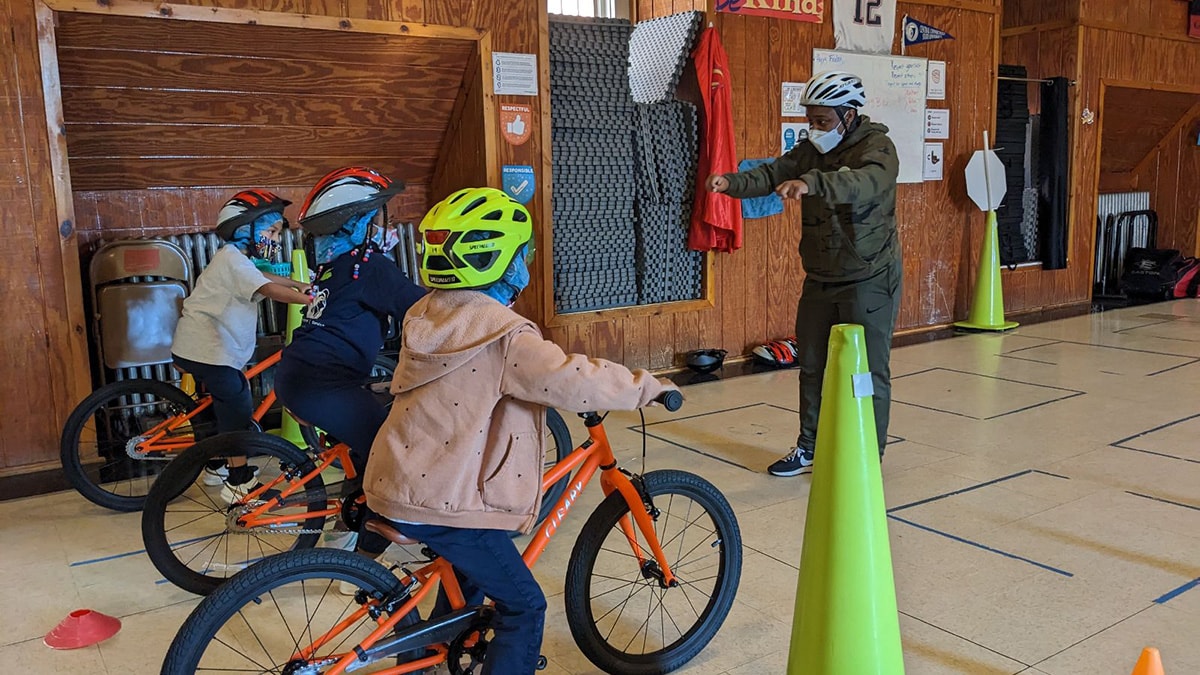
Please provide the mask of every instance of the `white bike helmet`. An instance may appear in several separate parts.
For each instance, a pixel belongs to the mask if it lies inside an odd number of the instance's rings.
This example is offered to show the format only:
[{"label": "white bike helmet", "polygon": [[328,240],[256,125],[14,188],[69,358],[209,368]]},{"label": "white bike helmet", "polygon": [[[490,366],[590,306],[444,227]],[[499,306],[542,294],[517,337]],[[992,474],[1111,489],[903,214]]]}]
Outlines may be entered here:
[{"label": "white bike helmet", "polygon": [[830,71],[816,74],[808,81],[801,104],[807,106],[821,106],[834,108],[843,107],[859,108],[866,105],[865,91],[862,81],[858,76],[843,71]]}]

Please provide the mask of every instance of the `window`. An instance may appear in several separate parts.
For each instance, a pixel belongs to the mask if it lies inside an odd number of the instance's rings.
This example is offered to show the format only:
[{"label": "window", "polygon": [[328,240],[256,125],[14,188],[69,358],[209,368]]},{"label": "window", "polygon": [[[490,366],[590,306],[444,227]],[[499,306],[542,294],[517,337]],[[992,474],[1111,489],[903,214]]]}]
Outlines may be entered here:
[{"label": "window", "polygon": [[557,14],[588,17],[613,18],[628,18],[628,10],[618,13],[618,9],[625,9],[628,5],[628,0],[548,0],[548,11],[553,14]]}]

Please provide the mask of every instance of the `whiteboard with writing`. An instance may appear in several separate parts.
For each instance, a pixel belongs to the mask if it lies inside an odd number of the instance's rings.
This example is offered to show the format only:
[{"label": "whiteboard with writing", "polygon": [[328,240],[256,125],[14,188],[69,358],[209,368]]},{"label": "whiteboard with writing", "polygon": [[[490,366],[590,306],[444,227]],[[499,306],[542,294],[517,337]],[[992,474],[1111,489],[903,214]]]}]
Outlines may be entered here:
[{"label": "whiteboard with writing", "polygon": [[863,81],[868,102],[861,112],[873,120],[889,126],[889,136],[897,148],[900,162],[899,183],[918,183],[923,181],[923,166],[926,92],[927,84],[927,59],[813,49],[813,74],[836,69],[858,75]]}]

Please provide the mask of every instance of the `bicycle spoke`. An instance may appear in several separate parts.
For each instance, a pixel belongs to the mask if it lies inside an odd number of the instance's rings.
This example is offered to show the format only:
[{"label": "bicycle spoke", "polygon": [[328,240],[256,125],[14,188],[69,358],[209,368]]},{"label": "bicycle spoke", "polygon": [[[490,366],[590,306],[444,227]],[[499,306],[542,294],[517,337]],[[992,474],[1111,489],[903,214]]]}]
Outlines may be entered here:
[{"label": "bicycle spoke", "polygon": [[[279,605],[278,601],[273,591],[271,591],[270,596],[284,626],[286,628],[294,646],[293,655],[299,653],[299,641],[295,636],[287,619]],[[311,626],[312,617],[306,616],[306,622]],[[301,592],[303,593],[304,580],[301,580]],[[300,634],[303,635],[303,629]]]},{"label": "bicycle spoke", "polygon": [[[256,631],[252,627],[242,611],[239,608],[238,614],[246,625],[248,629],[259,645],[267,659],[268,662],[273,662],[274,660]],[[258,665],[262,665],[255,662]]]}]

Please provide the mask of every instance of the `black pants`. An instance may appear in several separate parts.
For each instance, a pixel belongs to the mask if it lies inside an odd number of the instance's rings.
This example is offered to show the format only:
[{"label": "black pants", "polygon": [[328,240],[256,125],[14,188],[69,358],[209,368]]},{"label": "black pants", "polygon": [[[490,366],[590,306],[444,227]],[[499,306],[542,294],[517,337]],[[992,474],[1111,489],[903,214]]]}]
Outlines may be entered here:
[{"label": "black pants", "polygon": [[[349,446],[351,458],[360,480],[364,474],[370,450],[375,437],[387,416],[386,407],[365,387],[367,376],[339,378],[319,373],[303,365],[281,361],[275,372],[275,392],[280,402],[299,419],[317,427]],[[358,548],[373,554],[380,554],[388,547],[388,541],[379,535],[359,529]]]},{"label": "black pants", "polygon": [[901,297],[902,263],[898,261],[869,279],[847,284],[830,284],[806,279],[797,309],[796,334],[799,348],[800,384],[800,431],[796,446],[806,450],[815,450],[815,445],[825,367],[831,330],[834,325],[843,323],[858,324],[864,327],[868,363],[874,387],[873,406],[879,451],[882,457],[886,445],[890,408],[890,349]]},{"label": "black pants", "polygon": [[[546,597],[506,531],[496,530],[455,528],[392,522],[393,526],[408,537],[419,540],[453,565],[468,606],[482,604],[485,596],[495,602],[497,613],[493,626],[494,636],[488,647],[481,675],[533,675],[539,659],[547,605]],[[438,616],[450,610],[444,594],[440,592],[432,616]]]},{"label": "black pants", "polygon": [[223,433],[250,429],[253,412],[253,403],[249,384],[241,370],[226,366],[200,363],[174,355],[174,362],[179,368],[192,375],[196,381],[206,389],[213,399],[213,411],[217,421],[217,433]]}]

